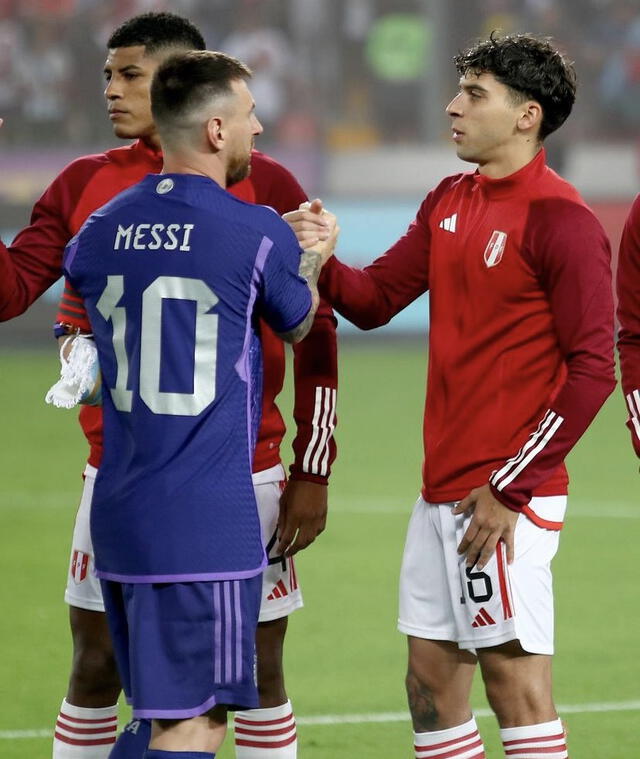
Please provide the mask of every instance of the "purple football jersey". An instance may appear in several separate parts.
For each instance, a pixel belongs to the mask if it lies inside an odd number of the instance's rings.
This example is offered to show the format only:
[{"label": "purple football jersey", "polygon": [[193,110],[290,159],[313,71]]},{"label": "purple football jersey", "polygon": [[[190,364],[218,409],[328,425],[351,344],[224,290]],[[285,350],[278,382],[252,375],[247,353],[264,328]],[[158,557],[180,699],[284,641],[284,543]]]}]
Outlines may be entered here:
[{"label": "purple football jersey", "polygon": [[261,373],[258,318],[262,316],[276,332],[290,331],[308,314],[312,299],[306,282],[298,276],[300,250],[292,231],[271,209],[239,201],[207,177],[192,175],[150,175],[94,213],[65,251],[65,273],[85,302],[96,341],[102,373],[105,447],[92,501],[91,528],[98,576],[125,582],[159,582],[230,579],[254,576],[263,568],[264,554],[251,477]]}]

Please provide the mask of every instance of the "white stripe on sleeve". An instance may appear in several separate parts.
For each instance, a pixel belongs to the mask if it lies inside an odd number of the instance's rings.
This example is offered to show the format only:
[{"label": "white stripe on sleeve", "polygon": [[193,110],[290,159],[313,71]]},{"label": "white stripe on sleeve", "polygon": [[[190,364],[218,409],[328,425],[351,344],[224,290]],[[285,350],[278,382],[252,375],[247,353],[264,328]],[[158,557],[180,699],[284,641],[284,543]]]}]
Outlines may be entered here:
[{"label": "white stripe on sleeve", "polygon": [[319,443],[312,461],[312,473],[326,476],[327,472],[327,465],[329,449],[329,442],[335,425],[334,421],[335,417],[335,392],[328,388],[324,388],[325,392],[324,397],[325,412],[321,421],[322,431]]},{"label": "white stripe on sleeve", "polygon": [[632,423],[635,434],[638,439],[640,439],[640,390],[637,389],[626,395],[626,399],[630,414],[630,420]]},{"label": "white stripe on sleeve", "polygon": [[326,476],[328,472],[330,449],[330,443],[335,429],[336,409],[336,400],[337,392],[334,388],[331,392],[331,403],[332,407],[329,422],[329,426],[327,438],[324,448],[324,454],[322,457],[320,469],[323,476]]},{"label": "white stripe on sleeve", "polygon": [[326,476],[328,469],[329,447],[335,424],[336,390],[326,387],[317,386],[315,390],[315,404],[312,425],[312,435],[304,455],[302,469],[307,473]]},{"label": "white stripe on sleeve", "polygon": [[313,432],[305,453],[303,460],[303,470],[308,473],[309,467],[310,459],[317,441],[320,431],[318,423],[319,421],[321,411],[322,391],[322,387],[316,387],[315,392],[315,404],[312,425]]},{"label": "white stripe on sleeve", "polygon": [[490,481],[497,490],[501,491],[512,482],[533,459],[544,449],[565,419],[549,409],[535,431],[515,456],[508,460],[504,466],[493,474]]}]

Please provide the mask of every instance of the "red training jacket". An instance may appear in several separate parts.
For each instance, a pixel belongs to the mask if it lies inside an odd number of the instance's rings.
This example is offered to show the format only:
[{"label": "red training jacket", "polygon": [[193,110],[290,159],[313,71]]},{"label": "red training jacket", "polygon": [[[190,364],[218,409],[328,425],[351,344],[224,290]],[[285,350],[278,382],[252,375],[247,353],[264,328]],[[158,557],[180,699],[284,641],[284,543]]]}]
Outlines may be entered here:
[{"label": "red training jacket", "polygon": [[563,460],[615,386],[613,355],[613,311],[609,244],[602,228],[573,187],[547,167],[543,150],[529,164],[507,178],[491,179],[476,172],[448,177],[426,197],[407,233],[383,255],[363,270],[353,269],[331,258],[321,277],[321,291],[340,313],[365,330],[384,324],[426,290],[430,290],[430,327],[428,380],[424,424],[423,495],[428,502],[454,502],[488,481],[497,500],[546,527],[559,530],[561,523],[549,515],[534,514],[528,505],[532,495],[565,495],[568,479]]}]

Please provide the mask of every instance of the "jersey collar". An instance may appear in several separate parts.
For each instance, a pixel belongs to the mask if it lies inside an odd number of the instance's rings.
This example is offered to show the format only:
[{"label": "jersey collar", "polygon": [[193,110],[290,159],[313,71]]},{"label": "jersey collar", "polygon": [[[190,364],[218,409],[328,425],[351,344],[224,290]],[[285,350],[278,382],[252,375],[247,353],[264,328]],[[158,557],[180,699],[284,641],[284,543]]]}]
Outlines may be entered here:
[{"label": "jersey collar", "polygon": [[155,148],[146,143],[142,139],[138,139],[133,143],[132,148],[134,150],[138,153],[145,156],[148,161],[162,164],[163,158],[160,148]]},{"label": "jersey collar", "polygon": [[491,197],[500,197],[512,194],[520,188],[536,181],[547,169],[546,160],[546,154],[543,147],[530,162],[517,171],[510,175],[497,179],[488,177],[482,174],[477,170],[472,174],[473,182]]}]

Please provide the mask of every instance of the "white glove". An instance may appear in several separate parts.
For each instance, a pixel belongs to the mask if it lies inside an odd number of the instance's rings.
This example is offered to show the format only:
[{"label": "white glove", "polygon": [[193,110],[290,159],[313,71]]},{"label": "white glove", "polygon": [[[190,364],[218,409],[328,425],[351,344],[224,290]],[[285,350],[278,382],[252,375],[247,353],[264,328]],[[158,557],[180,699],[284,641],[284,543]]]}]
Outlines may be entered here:
[{"label": "white glove", "polygon": [[[72,408],[86,400],[89,405],[100,405],[101,399],[101,388],[96,386],[99,382],[99,375],[100,371],[96,346],[91,336],[85,335],[70,335],[64,342],[60,349],[60,356],[61,366],[60,379],[50,388],[45,397],[45,402],[60,408]],[[66,356],[65,352],[71,340],[71,348]]]}]

